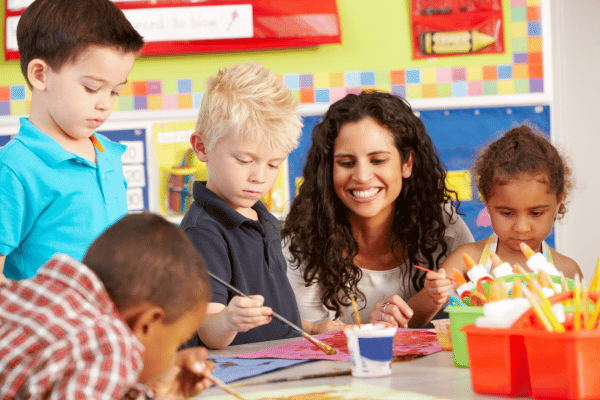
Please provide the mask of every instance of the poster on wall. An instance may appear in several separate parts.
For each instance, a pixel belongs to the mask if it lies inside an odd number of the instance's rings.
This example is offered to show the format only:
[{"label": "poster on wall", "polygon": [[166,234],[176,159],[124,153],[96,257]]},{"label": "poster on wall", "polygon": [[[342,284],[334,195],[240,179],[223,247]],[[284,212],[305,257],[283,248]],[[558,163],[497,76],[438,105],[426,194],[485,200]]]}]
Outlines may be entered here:
[{"label": "poster on wall", "polygon": [[[306,1],[302,0],[209,0],[202,1],[193,0],[113,0],[118,7],[122,9],[126,17],[147,42],[141,55],[176,54],[267,49],[312,46],[334,43],[341,43],[341,32],[337,9],[335,0]],[[5,14],[5,60],[19,59],[16,36],[16,28],[20,17],[24,10],[34,0],[7,0]]]},{"label": "poster on wall", "polygon": [[418,59],[434,57],[473,54],[503,53],[504,49],[502,0],[411,0],[411,23],[413,50],[413,58]]},{"label": "poster on wall", "polygon": [[149,211],[148,173],[146,151],[146,129],[121,129],[119,130],[102,130],[98,132],[112,141],[128,146],[125,152],[121,157],[123,169],[123,173],[127,183],[127,207],[129,212],[142,211]]},{"label": "poster on wall", "polygon": [[[414,111],[423,122],[436,147],[439,156],[448,171],[446,183],[449,188],[456,191],[460,202],[459,210],[476,240],[488,237],[492,234],[491,221],[484,204],[480,200],[472,170],[478,152],[507,131],[521,125],[527,125],[535,132],[549,137],[550,129],[550,113],[549,106],[518,106],[516,107],[504,107],[428,110]],[[302,171],[307,153],[311,145],[311,136],[313,128],[318,124],[322,116],[303,116],[304,124],[299,146],[288,156],[290,174],[289,178],[291,199],[293,200],[302,181]],[[554,232],[545,240],[550,246],[554,246]]]}]

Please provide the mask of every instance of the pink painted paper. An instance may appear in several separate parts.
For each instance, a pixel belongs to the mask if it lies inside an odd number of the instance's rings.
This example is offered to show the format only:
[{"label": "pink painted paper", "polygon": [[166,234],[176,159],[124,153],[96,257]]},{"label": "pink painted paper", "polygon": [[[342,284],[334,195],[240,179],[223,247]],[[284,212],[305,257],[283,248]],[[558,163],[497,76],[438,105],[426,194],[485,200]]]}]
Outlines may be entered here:
[{"label": "pink painted paper", "polygon": [[[312,343],[305,339],[301,339],[297,341],[272,348],[250,353],[238,354],[234,357],[243,358],[269,358],[292,359],[315,359],[339,361],[350,361],[346,338],[342,331],[333,333],[315,336],[318,339],[336,349],[337,353],[333,355],[326,354]],[[405,329],[399,328],[395,336],[393,344],[393,354],[395,357],[414,354],[415,355],[421,354],[426,355],[441,351],[442,349],[438,342],[434,331],[425,329]]]}]

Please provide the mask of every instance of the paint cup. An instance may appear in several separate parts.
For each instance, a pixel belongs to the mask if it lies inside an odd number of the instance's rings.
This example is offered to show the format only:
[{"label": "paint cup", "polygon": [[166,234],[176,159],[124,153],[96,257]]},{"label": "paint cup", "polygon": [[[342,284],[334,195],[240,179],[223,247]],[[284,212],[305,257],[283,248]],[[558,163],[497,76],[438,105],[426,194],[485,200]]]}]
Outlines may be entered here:
[{"label": "paint cup", "polygon": [[450,319],[439,319],[437,320],[433,320],[431,321],[435,328],[437,339],[442,349],[447,350],[452,350],[452,341],[450,325]]},{"label": "paint cup", "polygon": [[391,375],[391,366],[393,355],[393,340],[397,330],[397,327],[387,324],[361,324],[361,326],[354,325],[346,327],[344,330],[347,340],[351,363],[352,363],[352,375],[356,377],[379,377]]}]

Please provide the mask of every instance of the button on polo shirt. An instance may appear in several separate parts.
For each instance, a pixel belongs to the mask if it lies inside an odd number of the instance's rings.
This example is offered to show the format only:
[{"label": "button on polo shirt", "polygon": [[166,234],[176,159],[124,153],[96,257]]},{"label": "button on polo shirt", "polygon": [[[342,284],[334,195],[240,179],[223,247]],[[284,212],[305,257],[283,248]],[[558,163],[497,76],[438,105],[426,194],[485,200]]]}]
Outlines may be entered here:
[{"label": "button on polo shirt", "polygon": [[81,261],[89,245],[101,232],[127,212],[126,195],[126,185],[123,175],[120,157],[127,147],[111,141],[99,134],[95,134],[105,149],[104,154],[96,150],[96,164],[67,151],[56,141],[36,128],[25,118],[21,118],[21,130],[0,152],[0,225],[0,254],[7,255],[3,274],[12,279],[22,279],[30,277],[56,252],[61,252]]}]

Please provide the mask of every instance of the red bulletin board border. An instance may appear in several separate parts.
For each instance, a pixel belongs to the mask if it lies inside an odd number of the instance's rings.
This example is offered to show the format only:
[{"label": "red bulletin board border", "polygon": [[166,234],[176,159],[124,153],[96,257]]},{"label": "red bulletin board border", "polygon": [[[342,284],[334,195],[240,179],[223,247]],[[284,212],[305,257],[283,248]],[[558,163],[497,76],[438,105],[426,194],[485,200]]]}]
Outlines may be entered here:
[{"label": "red bulletin board border", "polygon": [[[251,4],[253,12],[253,38],[194,40],[148,42],[141,55],[189,54],[193,53],[235,51],[314,46],[324,44],[341,43],[341,29],[335,0],[308,1],[304,0],[216,0],[199,2],[192,0],[157,0],[153,1],[115,1],[116,5],[123,10],[164,8],[171,7],[197,7]],[[5,1],[4,42],[5,60],[19,59],[18,51],[7,49],[7,18],[21,15],[24,10],[8,10],[8,1]]]}]

